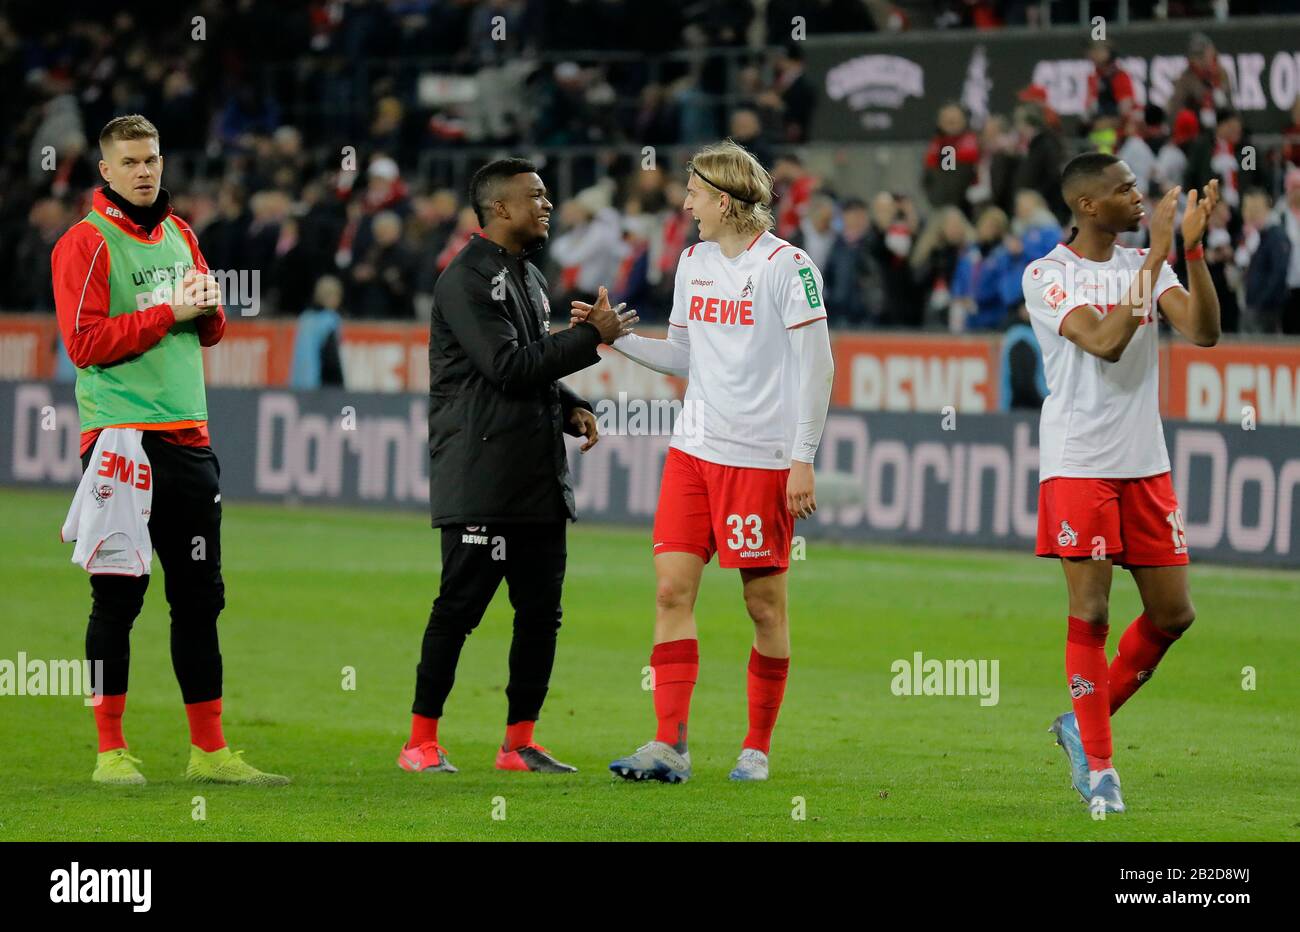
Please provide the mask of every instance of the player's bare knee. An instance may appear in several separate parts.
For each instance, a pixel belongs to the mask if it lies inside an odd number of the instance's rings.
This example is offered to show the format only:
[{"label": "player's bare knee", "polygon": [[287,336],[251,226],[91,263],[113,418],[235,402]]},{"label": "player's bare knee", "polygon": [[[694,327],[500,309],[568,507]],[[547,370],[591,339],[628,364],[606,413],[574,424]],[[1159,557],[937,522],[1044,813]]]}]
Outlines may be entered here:
[{"label": "player's bare knee", "polygon": [[691,586],[686,582],[669,577],[660,577],[657,582],[656,593],[656,606],[659,611],[669,613],[678,613],[692,610],[693,602]]},{"label": "player's bare knee", "polygon": [[787,618],[783,600],[765,594],[751,593],[745,593],[745,602],[748,613],[756,627],[767,629],[779,629],[787,623]]},{"label": "player's bare knee", "polygon": [[1079,605],[1071,605],[1071,615],[1088,624],[1098,626],[1106,626],[1109,622],[1109,610],[1107,601],[1090,601]]},{"label": "player's bare knee", "polygon": [[1176,609],[1153,612],[1147,612],[1148,619],[1159,629],[1170,634],[1180,635],[1188,629],[1196,619],[1195,610],[1192,603],[1188,602]]}]

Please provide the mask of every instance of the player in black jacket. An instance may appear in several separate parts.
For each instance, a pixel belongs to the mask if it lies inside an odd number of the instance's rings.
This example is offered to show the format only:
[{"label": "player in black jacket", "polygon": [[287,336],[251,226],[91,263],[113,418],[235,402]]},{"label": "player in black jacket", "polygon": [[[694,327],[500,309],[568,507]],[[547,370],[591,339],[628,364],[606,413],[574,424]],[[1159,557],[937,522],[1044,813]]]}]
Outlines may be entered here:
[{"label": "player in black jacket", "polygon": [[528,258],[547,240],[552,205],[533,165],[517,158],[492,162],[474,175],[469,194],[482,228],[437,280],[430,329],[430,490],[432,525],[443,530],[441,583],[424,636],[409,741],[399,754],[398,765],[409,771],[455,771],[438,741],[437,728],[466,636],[475,628],[504,577],[516,615],[510,656],[506,737],[495,760],[498,769],[573,772],[533,741],[533,728],[547,692],[561,617],[561,593],[565,570],[567,521],[576,515],[562,431],[585,438],[583,453],[598,441],[596,420],[589,404],[556,380],[598,362],[597,345],[614,340],[635,315],[622,319],[603,300],[600,314],[551,336],[546,280]]}]

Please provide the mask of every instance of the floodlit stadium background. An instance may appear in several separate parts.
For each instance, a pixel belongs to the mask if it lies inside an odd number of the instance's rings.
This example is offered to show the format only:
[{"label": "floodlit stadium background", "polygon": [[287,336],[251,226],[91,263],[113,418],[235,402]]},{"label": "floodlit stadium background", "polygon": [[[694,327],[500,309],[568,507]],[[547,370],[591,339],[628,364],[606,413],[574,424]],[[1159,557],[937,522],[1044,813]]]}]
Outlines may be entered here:
[{"label": "floodlit stadium background", "polygon": [[[640,311],[649,333],[666,318],[676,257],[695,234],[680,208],[684,162],[694,146],[730,134],[758,153],[777,178],[777,233],[805,249],[824,270],[838,372],[822,462],[824,506],[807,535],[1028,548],[1034,529],[1037,395],[1032,371],[1013,365],[1020,271],[1068,228],[1053,180],[1063,159],[1085,148],[1111,147],[1130,159],[1152,192],[1221,177],[1228,202],[1209,237],[1209,256],[1224,315],[1224,343],[1203,350],[1171,337],[1162,346],[1163,412],[1192,551],[1203,559],[1298,567],[1300,364],[1300,331],[1300,259],[1289,272],[1289,306],[1279,317],[1250,306],[1245,289],[1258,236],[1239,210],[1248,190],[1265,189],[1300,255],[1300,17],[1274,16],[1285,3],[751,2],[690,5],[591,2],[134,4],[130,12],[0,3],[0,115],[9,131],[0,177],[0,484],[69,487],[78,470],[71,370],[54,325],[48,254],[56,238],[84,213],[97,176],[96,132],[113,115],[140,110],[161,127],[167,185],[225,283],[232,326],[206,359],[214,436],[224,456],[227,498],[418,507],[424,498],[425,328],[434,281],[475,227],[464,189],[475,167],[505,153],[534,158],[557,200],[557,222],[544,261],[555,309],[603,284]],[[583,515],[598,520],[648,522],[666,441],[633,425],[575,464]],[[682,385],[606,353],[604,363],[570,379],[625,427],[627,406],[680,397]],[[1091,38],[1104,33],[1130,88],[1089,80]],[[359,432],[342,433],[337,412],[353,404]],[[61,412],[57,431],[40,430],[45,405]],[[1189,74],[1189,55],[1200,55],[1208,82]],[[1215,133],[1230,108],[1240,127]]]}]

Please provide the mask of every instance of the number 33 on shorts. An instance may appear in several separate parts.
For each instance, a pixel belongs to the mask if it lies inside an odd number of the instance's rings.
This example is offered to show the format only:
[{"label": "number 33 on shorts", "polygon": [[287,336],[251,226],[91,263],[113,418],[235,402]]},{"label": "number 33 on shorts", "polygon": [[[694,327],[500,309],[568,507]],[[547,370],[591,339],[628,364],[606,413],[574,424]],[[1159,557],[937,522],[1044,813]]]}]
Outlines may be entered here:
[{"label": "number 33 on shorts", "polygon": [[731,534],[727,543],[731,550],[758,550],[762,548],[763,542],[762,522],[760,516],[756,514],[745,516],[737,514],[732,514],[727,517],[726,522]]}]

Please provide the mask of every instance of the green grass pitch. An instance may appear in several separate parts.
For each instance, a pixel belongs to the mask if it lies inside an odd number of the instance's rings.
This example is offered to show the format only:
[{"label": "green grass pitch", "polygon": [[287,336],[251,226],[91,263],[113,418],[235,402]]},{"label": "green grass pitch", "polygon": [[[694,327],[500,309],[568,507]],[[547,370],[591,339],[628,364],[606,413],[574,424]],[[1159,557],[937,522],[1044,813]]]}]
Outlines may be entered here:
[{"label": "green grass pitch", "polygon": [[[126,790],[93,786],[94,731],[90,712],[78,698],[0,696],[0,840],[441,839],[785,840],[1300,839],[1300,676],[1300,574],[1194,565],[1198,623],[1116,720],[1116,756],[1130,813],[1095,823],[1068,784],[1066,762],[1046,728],[1069,704],[1063,676],[1064,590],[1058,566],[1025,554],[812,545],[790,573],[794,662],[766,784],[736,785],[726,779],[745,729],[745,668],[751,635],[736,573],[708,567],[698,606],[702,663],[690,721],[695,778],[687,785],[629,784],[612,777],[605,765],[653,735],[651,697],[641,687],[651,639],[653,580],[647,530],[573,526],[558,663],[537,738],[581,771],[570,778],[497,773],[491,763],[503,729],[510,612],[503,588],[466,648],[441,731],[460,774],[412,775],[394,766],[406,732],[418,648],[437,577],[437,543],[423,515],[236,505],[227,507],[223,542],[228,605],[222,618],[227,738],[257,766],[292,775],[296,784],[280,791],[196,786],[182,781],[188,734],[168,655],[167,615],[160,578],[155,580],[135,628],[126,735],[151,784]],[[0,491],[0,658],[81,658],[89,597],[87,580],[56,536],[68,495]],[[917,651],[927,658],[986,658],[1000,661],[1000,702],[985,709],[975,697],[896,697],[890,691],[890,664]],[[1116,573],[1111,647],[1140,606],[1128,574]],[[356,669],[355,690],[342,689],[344,667]],[[1256,689],[1243,689],[1243,667],[1256,670]],[[194,820],[195,796],[205,798],[206,820]]]}]

